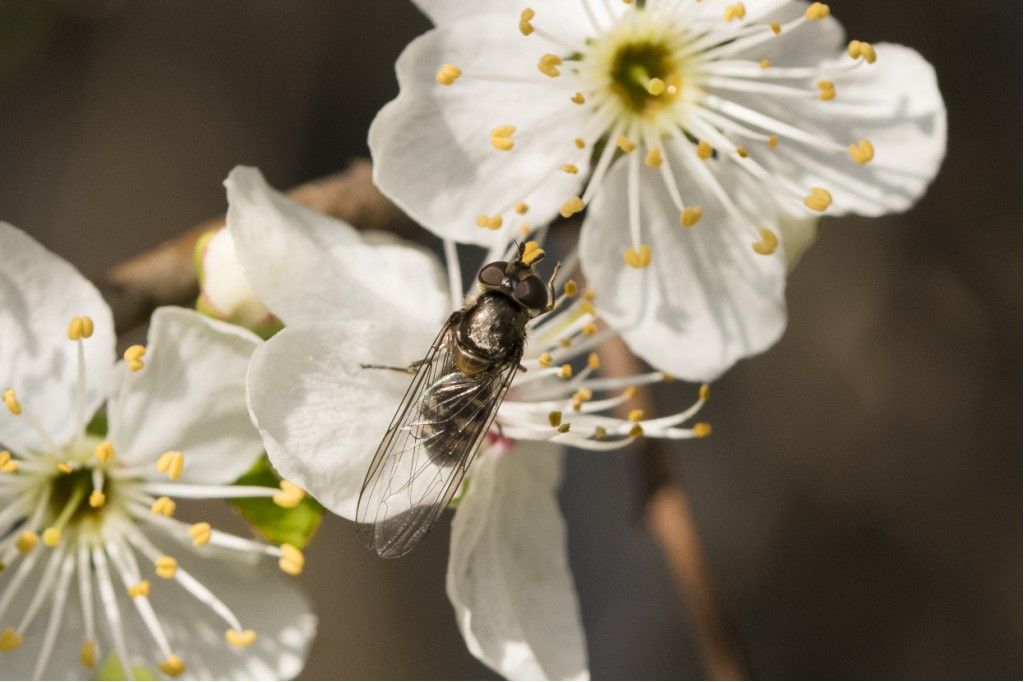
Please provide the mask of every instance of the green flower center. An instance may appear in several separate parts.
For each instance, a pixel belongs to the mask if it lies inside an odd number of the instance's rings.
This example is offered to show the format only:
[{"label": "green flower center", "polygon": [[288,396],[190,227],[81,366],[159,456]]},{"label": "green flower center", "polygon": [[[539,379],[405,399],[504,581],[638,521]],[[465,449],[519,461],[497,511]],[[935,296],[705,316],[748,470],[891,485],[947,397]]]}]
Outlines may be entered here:
[{"label": "green flower center", "polygon": [[97,521],[102,517],[110,498],[110,478],[104,479],[104,489],[100,491],[106,498],[105,502],[95,507],[90,504],[90,498],[94,490],[93,486],[92,469],[87,467],[56,475],[52,480],[49,501],[49,505],[53,518],[62,519],[61,525],[74,526],[88,520]]},{"label": "green flower center", "polygon": [[609,71],[612,89],[626,108],[639,114],[651,114],[663,108],[677,98],[681,90],[682,82],[677,65],[670,50],[664,43],[652,41],[625,42],[614,53]]}]

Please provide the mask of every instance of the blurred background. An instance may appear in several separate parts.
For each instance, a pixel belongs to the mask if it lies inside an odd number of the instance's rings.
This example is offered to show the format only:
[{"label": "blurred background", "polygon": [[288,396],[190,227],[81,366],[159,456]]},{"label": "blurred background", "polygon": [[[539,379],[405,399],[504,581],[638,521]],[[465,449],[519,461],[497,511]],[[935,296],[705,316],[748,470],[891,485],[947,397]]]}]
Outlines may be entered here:
[{"label": "blurred background", "polygon": [[[910,213],[878,219],[830,220],[789,281],[790,327],[782,341],[765,355],[742,363],[717,384],[707,414],[715,437],[675,448],[673,464],[685,481],[721,598],[749,654],[754,676],[768,678],[1008,678],[1021,676],[1021,407],[1020,2],[986,3],[833,0],[832,11],[856,38],[910,44],[935,64],[949,111],[949,155],[930,193]],[[0,0],[0,218],[21,227],[91,276],[226,209],[222,180],[236,163],[257,165],[276,187],[286,188],[340,169],[352,158],[367,155],[365,136],[371,117],[397,91],[392,64],[406,43],[430,24],[406,1],[349,2]],[[562,500],[594,678],[664,678],[702,675],[689,617],[679,607],[666,569],[640,518],[640,479],[630,456],[571,455]],[[302,575],[322,622],[304,677],[488,678],[492,675],[466,652],[444,591],[448,533],[446,522],[404,561],[384,562],[362,549],[350,523],[327,517]]]}]

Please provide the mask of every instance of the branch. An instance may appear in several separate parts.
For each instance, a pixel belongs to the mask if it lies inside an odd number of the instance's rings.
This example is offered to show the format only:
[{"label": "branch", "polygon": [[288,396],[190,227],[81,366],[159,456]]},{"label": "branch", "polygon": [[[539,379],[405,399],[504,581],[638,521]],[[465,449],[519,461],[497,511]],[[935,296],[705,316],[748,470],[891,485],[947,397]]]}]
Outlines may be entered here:
[{"label": "branch", "polygon": [[[155,308],[164,305],[192,306],[199,292],[193,260],[194,245],[203,233],[224,226],[224,215],[193,227],[181,236],[162,244],[108,270],[94,282],[113,311],[117,333],[122,334],[148,322],[150,315]],[[360,230],[386,230],[409,238],[418,228],[393,204],[381,195],[372,182],[370,161],[361,159],[354,161],[345,171],[296,187],[287,193],[290,197],[319,212],[344,220]]]},{"label": "branch", "polygon": [[[645,518],[648,531],[662,551],[679,596],[695,621],[701,657],[709,678],[717,680],[748,679],[749,672],[745,654],[723,608],[712,580],[685,490],[681,482],[674,481],[664,441],[655,439],[639,440],[638,463],[643,479]],[[601,355],[603,363],[613,375],[622,376],[644,372],[642,365],[617,336],[604,344]],[[654,411],[653,400],[648,392],[641,392],[636,399],[639,408],[649,415]]]}]

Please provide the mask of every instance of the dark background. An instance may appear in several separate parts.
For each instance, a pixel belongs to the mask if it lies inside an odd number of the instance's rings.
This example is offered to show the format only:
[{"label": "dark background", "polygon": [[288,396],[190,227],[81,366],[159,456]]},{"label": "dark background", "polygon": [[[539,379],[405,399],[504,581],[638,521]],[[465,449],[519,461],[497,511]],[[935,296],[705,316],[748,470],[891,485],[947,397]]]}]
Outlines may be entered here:
[{"label": "dark background", "polygon": [[[759,677],[1021,677],[1021,405],[1020,2],[834,1],[831,8],[853,37],[912,45],[936,65],[949,112],[949,156],[929,195],[910,213],[878,219],[827,220],[820,239],[790,279],[790,329],[774,350],[741,364],[717,384],[707,414],[716,436],[677,447],[675,465],[687,484],[716,579]],[[90,276],[225,209],[222,180],[235,163],[258,165],[274,185],[284,188],[340,169],[349,158],[366,154],[365,131],[375,111],[396,93],[392,63],[405,44],[429,25],[410,4],[399,0],[312,2],[2,1],[0,5],[0,217],[25,229]],[[562,500],[595,678],[701,676],[689,620],[677,607],[666,571],[638,516],[638,477],[629,456],[571,456]],[[489,674],[465,651],[444,592],[448,529],[437,531],[409,559],[384,563],[362,549],[347,521],[327,519],[303,575],[322,621],[305,677],[481,677]]]}]

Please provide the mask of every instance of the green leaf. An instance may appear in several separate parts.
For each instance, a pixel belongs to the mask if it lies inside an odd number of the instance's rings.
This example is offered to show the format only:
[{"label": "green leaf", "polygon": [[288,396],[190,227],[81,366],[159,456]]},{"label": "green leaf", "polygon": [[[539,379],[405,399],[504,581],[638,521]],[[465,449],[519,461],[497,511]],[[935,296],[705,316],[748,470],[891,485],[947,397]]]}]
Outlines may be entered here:
[{"label": "green leaf", "polygon": [[[97,672],[95,679],[100,681],[117,680],[126,680],[124,670],[116,654],[111,652],[106,658]],[[133,675],[134,679],[146,681],[158,679],[154,672],[142,666],[132,666]]]},{"label": "green leaf", "polygon": [[96,413],[86,427],[86,433],[103,438],[102,437],[106,436],[108,429],[108,419],[105,411],[100,410]]},{"label": "green leaf", "polygon": [[[324,512],[323,507],[307,494],[298,505],[290,509],[281,508],[269,498],[235,498],[231,500],[233,505],[255,530],[269,542],[276,544],[288,543],[300,549],[304,549],[314,536],[319,527]],[[265,454],[250,470],[236,481],[235,485],[251,485],[269,487],[278,487],[280,479],[272,467]]]}]

